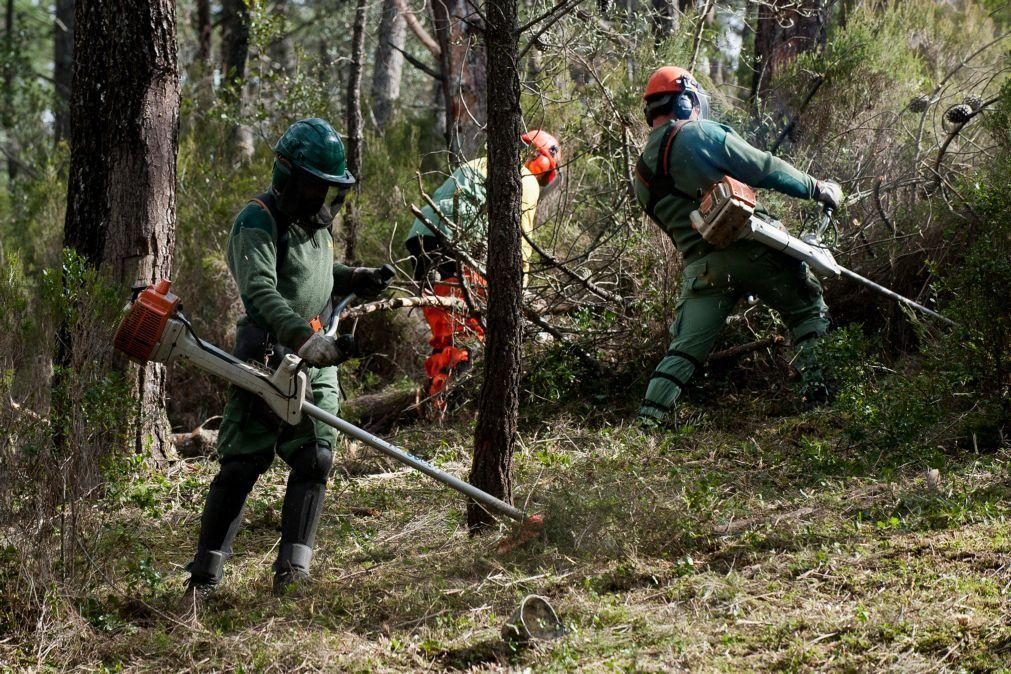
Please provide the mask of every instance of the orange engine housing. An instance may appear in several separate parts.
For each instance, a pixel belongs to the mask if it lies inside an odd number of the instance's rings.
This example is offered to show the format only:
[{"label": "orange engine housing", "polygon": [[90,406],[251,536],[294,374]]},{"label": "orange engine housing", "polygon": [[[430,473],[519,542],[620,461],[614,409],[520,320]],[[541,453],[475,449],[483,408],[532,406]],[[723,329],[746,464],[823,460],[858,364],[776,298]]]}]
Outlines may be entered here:
[{"label": "orange engine housing", "polygon": [[114,338],[114,347],[139,364],[146,364],[150,359],[161,338],[168,320],[176,311],[180,298],[170,292],[171,282],[167,279],[161,279],[155,285],[150,285],[137,296],[119,325]]}]

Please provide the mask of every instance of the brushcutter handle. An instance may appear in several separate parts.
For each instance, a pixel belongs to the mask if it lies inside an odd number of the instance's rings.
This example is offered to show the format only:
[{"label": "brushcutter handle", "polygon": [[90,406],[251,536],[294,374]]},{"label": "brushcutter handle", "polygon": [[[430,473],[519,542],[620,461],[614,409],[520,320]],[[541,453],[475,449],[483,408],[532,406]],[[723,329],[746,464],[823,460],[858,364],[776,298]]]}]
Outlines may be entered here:
[{"label": "brushcutter handle", "polygon": [[[358,298],[353,292],[346,296],[334,307],[329,324],[325,332],[326,337],[335,337],[339,325],[340,315],[354,299]],[[396,269],[390,264],[384,264],[379,271],[380,278],[385,282],[392,280],[396,275]]]},{"label": "brushcutter handle", "polygon": [[831,206],[825,205],[823,208],[822,216],[816,231],[817,240],[821,240],[824,233],[831,224],[834,210]]}]

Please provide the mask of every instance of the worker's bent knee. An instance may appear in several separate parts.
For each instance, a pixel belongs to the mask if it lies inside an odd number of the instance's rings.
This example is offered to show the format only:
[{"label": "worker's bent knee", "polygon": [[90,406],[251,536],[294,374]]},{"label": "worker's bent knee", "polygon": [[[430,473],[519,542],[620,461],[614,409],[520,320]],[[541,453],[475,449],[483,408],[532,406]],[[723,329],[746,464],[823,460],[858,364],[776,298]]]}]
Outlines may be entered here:
[{"label": "worker's bent knee", "polygon": [[322,483],[326,482],[333,463],[333,455],[330,446],[325,443],[316,442],[302,446],[294,452],[288,462],[292,469],[293,476],[296,480]]},{"label": "worker's bent knee", "polygon": [[215,481],[238,485],[247,485],[250,489],[261,474],[269,468],[273,459],[273,453],[259,453],[261,454],[235,455],[223,457],[220,462],[221,467]]}]

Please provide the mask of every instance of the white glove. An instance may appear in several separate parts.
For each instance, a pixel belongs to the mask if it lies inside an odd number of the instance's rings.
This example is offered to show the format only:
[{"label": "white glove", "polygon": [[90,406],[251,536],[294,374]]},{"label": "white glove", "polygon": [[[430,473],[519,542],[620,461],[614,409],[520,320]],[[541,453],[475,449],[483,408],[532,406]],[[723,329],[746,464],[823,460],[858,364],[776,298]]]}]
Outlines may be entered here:
[{"label": "white glove", "polygon": [[343,355],[333,339],[326,337],[323,333],[316,332],[309,337],[297,351],[297,355],[314,367],[325,367],[336,364],[343,359]]},{"label": "white glove", "polygon": [[843,191],[839,184],[832,181],[825,181],[817,180],[814,198],[820,203],[832,209],[838,209],[843,200]]}]

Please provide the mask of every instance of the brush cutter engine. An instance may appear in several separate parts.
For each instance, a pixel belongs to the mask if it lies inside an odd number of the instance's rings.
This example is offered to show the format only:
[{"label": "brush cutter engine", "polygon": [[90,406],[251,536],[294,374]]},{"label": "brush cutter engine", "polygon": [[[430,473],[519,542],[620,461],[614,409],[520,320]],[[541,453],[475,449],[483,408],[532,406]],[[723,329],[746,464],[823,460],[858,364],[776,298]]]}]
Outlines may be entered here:
[{"label": "brush cutter engine", "polygon": [[824,278],[837,278],[844,276],[950,325],[954,324],[951,320],[920,304],[870,280],[838,264],[828,246],[822,243],[821,235],[831,222],[832,209],[825,208],[817,231],[798,238],[791,235],[782,223],[755,210],[757,202],[754,191],[747,185],[725,175],[704,195],[698,209],[689,213],[692,226],[708,242],[717,248],[724,248],[738,240],[754,240],[807,264],[813,272]]},{"label": "brush cutter engine", "polygon": [[179,298],[170,292],[170,281],[163,279],[139,293],[122,320],[114,338],[114,346],[136,363],[145,364],[150,361],[167,364],[183,357],[200,368],[224,379],[262,398],[276,415],[289,424],[298,424],[302,418],[302,406],[307,388],[306,374],[300,371],[302,362],[294,355],[288,354],[274,373],[264,372],[240,361],[230,354],[199,339],[181,312]]}]

